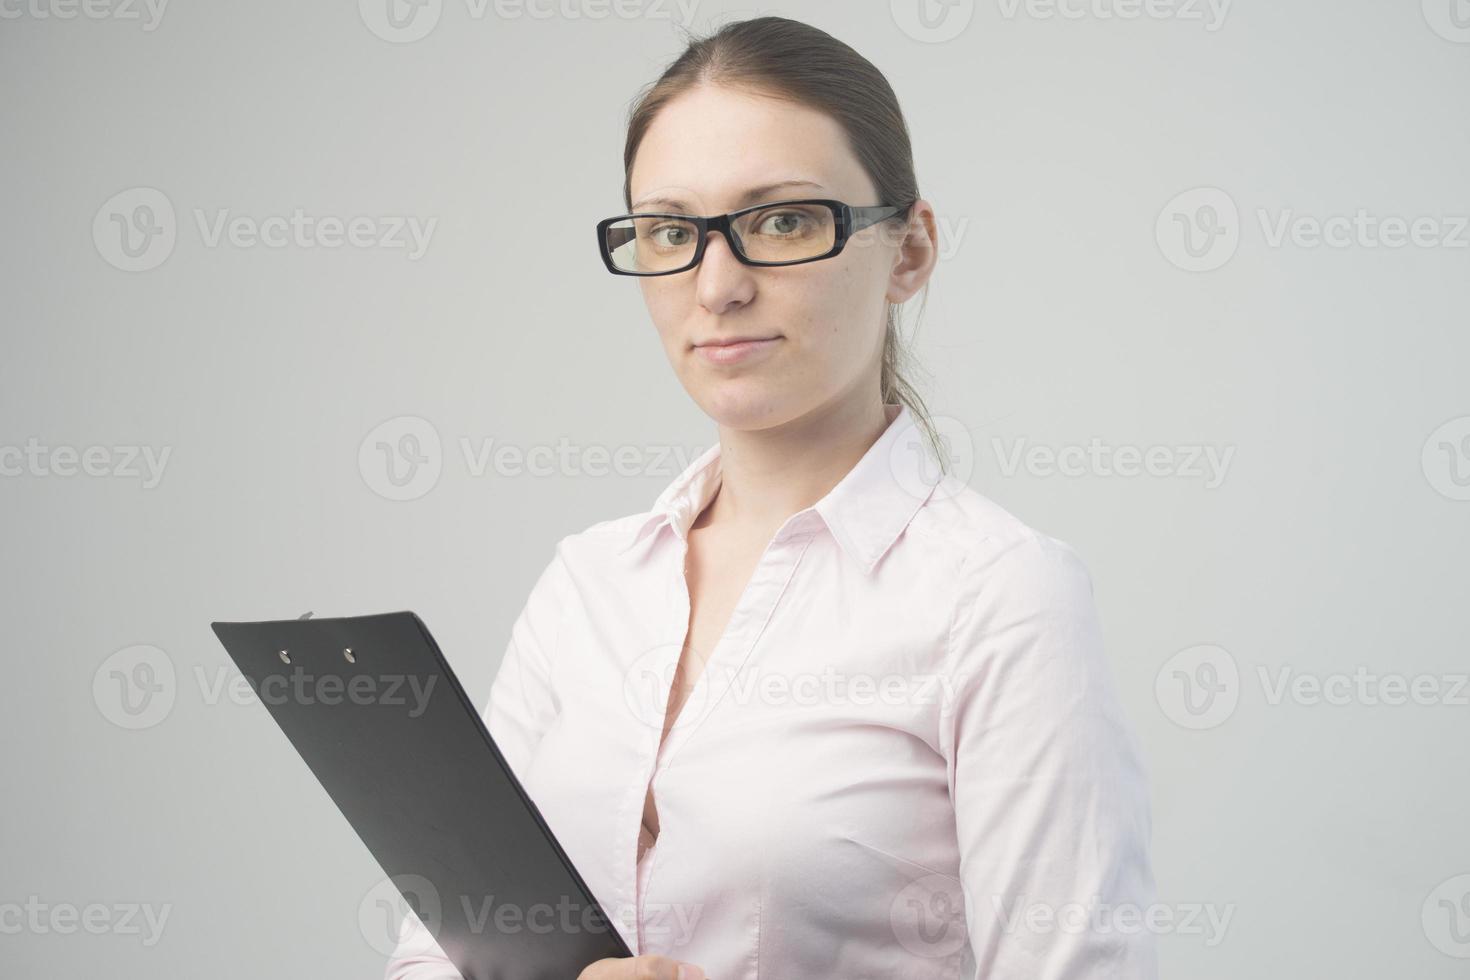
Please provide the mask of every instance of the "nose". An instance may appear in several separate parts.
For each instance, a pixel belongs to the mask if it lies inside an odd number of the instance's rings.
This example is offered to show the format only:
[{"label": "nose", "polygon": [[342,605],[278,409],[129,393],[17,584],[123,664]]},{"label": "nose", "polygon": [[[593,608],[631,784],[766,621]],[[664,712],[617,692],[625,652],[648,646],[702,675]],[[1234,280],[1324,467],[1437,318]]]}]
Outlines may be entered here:
[{"label": "nose", "polygon": [[718,315],[748,303],[754,294],[755,281],[752,268],[740,262],[731,249],[728,240],[722,232],[710,231],[703,256],[695,270],[697,277],[697,301],[711,313]]}]

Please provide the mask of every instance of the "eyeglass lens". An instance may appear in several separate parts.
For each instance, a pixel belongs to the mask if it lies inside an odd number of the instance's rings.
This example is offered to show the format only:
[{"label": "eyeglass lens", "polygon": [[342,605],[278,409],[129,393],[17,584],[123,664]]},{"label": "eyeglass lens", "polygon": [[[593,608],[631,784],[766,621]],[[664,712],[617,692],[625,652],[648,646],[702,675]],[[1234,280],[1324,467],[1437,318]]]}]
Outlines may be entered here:
[{"label": "eyeglass lens", "polygon": [[[816,257],[830,251],[834,244],[836,232],[833,211],[824,205],[784,204],[745,213],[732,220],[731,227],[735,247],[751,260],[763,262],[789,262]],[[662,272],[683,267],[692,260],[698,243],[698,226],[690,220],[674,217],[634,217],[612,223],[607,229],[605,247],[615,267],[621,270],[641,273]]]}]

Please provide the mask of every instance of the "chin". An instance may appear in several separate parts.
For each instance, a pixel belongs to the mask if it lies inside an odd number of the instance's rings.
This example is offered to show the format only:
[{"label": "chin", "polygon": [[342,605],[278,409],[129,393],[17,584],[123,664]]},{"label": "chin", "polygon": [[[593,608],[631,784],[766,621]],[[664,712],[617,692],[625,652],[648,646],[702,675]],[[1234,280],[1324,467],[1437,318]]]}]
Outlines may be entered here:
[{"label": "chin", "polygon": [[781,424],[798,415],[799,411],[791,392],[773,389],[771,384],[752,378],[731,378],[703,388],[695,394],[695,400],[709,417],[722,427],[738,430],[760,430]]}]

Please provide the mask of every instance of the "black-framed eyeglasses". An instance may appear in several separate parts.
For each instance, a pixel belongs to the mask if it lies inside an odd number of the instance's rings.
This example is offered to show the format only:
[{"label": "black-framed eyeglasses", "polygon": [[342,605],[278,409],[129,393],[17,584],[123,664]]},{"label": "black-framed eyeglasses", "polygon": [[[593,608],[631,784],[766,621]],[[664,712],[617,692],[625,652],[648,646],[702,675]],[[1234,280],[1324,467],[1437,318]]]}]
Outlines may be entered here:
[{"label": "black-framed eyeglasses", "polygon": [[618,275],[653,276],[680,273],[698,265],[704,254],[709,232],[720,231],[738,260],[750,266],[785,266],[826,259],[839,254],[854,233],[899,215],[906,215],[912,204],[854,207],[833,199],[802,199],[761,204],[721,215],[699,216],[680,213],[639,212],[607,218],[597,223],[599,251],[608,270]]}]

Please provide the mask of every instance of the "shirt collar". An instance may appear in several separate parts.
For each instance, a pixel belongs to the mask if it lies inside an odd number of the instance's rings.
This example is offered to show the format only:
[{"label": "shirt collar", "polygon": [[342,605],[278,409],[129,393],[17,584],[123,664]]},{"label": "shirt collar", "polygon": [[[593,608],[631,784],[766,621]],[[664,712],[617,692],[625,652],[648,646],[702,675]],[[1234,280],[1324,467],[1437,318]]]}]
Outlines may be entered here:
[{"label": "shirt collar", "polygon": [[[815,512],[845,552],[869,573],[900,535],[930,495],[941,473],[907,405],[889,404],[884,406],[889,425],[849,472],[820,500],[791,518]],[[651,510],[630,524],[618,553],[626,552],[649,534],[668,524],[682,540],[698,514],[707,506],[721,483],[720,448],[718,441],[698,457],[660,493]]]}]

